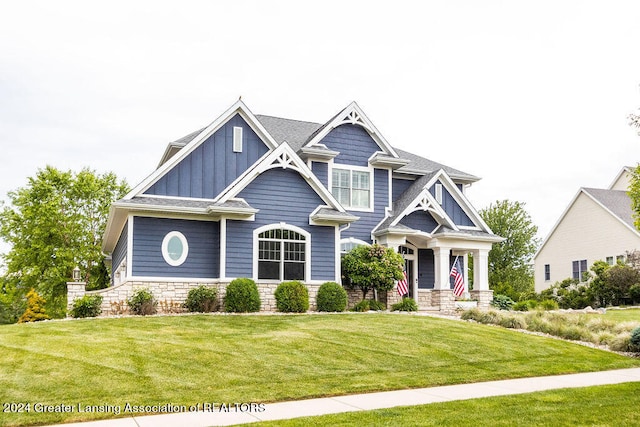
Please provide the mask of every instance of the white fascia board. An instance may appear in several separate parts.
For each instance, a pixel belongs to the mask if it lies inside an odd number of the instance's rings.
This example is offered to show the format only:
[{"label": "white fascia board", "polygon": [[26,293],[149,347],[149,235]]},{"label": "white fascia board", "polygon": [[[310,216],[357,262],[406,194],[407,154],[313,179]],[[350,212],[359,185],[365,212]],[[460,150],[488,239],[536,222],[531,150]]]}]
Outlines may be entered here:
[{"label": "white fascia board", "polygon": [[358,105],[355,101],[353,101],[333,118],[316,136],[305,145],[305,147],[311,147],[319,142],[332,130],[342,124],[351,122],[344,119],[353,113],[357,114],[363,123],[353,123],[361,126],[367,130],[370,135],[378,145],[382,149],[388,154],[394,157],[399,158],[398,154],[382,135],[375,126]]},{"label": "white fascia board", "polygon": [[147,177],[124,197],[125,200],[130,199],[139,194],[145,191],[198,147],[237,113],[244,119],[270,149],[277,147],[277,143],[265,129],[242,101],[238,100],[220,116],[216,119],[182,149]]},{"label": "white fascia board", "polygon": [[430,193],[429,190],[430,186],[427,184],[419,194],[396,218],[389,226],[394,226],[398,224],[400,220],[416,210],[415,208],[418,201],[424,198],[429,202],[430,209],[432,209],[442,220],[446,222],[446,225],[455,230],[458,230],[458,228],[435,199]]},{"label": "white fascia board", "polygon": [[625,173],[633,174],[634,170],[630,167],[626,166],[621,169],[621,170],[616,176],[615,178],[607,188],[608,189],[612,189],[613,187],[620,179]]},{"label": "white fascia board", "polygon": [[463,192],[461,192],[453,181],[444,170],[441,169],[437,175],[445,185],[445,186],[454,199],[463,210],[482,231],[493,234],[490,228],[475,209]]},{"label": "white fascia board", "polygon": [[[332,194],[328,191],[300,157],[295,153],[288,143],[284,142],[257,163],[237,180],[227,187],[222,193],[218,201],[223,203],[235,197],[255,179],[261,174],[267,170],[278,167],[289,168],[298,172],[322,199],[326,203],[332,208],[342,212],[347,212],[338,202]],[[284,159],[283,155],[286,155],[287,165],[280,161]]]}]

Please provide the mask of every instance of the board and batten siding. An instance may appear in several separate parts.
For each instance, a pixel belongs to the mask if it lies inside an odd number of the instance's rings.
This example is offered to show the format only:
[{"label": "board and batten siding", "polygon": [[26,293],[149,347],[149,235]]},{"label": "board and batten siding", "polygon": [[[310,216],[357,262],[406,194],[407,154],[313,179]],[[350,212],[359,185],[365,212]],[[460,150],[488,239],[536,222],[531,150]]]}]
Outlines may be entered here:
[{"label": "board and batten siding", "polygon": [[[445,212],[454,223],[458,226],[476,226],[473,222],[456,201],[444,185],[442,187],[442,203],[441,205]],[[435,184],[428,190],[435,198]],[[439,180],[438,183],[442,184]]]},{"label": "board and batten siding", "polygon": [[[632,230],[626,226],[588,196],[581,192],[541,249],[534,260],[535,291],[539,292],[548,288],[555,283],[573,276],[572,261],[587,260],[587,268],[590,269],[594,262],[600,260],[605,261],[607,256],[614,256],[623,255],[628,251],[640,248],[640,237]],[[545,281],[544,268],[546,264],[550,265],[550,280]]]},{"label": "board and batten siding", "polygon": [[418,230],[429,233],[432,233],[439,224],[428,211],[423,211],[421,210],[413,212],[400,220],[400,224],[404,225],[413,229]]},{"label": "board and batten siding", "polygon": [[[133,269],[132,273],[134,277],[169,277],[214,279],[219,277],[220,254],[219,249],[220,227],[218,222],[148,217],[133,217]],[[188,255],[184,263],[179,266],[172,266],[165,262],[161,249],[163,239],[170,231],[180,231],[185,237],[189,246]]]},{"label": "board and batten siding", "polygon": [[123,229],[114,249],[112,253],[112,269],[111,273],[112,281],[115,276],[116,270],[127,255],[128,245],[128,220],[124,225]]},{"label": "board and batten siding", "polygon": [[[211,136],[152,185],[144,194],[155,195],[213,199],[266,153],[269,149],[241,116],[235,115]],[[242,127],[242,152],[233,152],[233,137],[234,127]]]},{"label": "board and batten siding", "polygon": [[227,221],[226,236],[226,277],[253,277],[253,230],[265,225],[277,225],[281,222],[302,228],[311,234],[311,279],[320,281],[335,280],[335,226],[309,226],[309,215],[320,205],[326,204],[295,170],[278,168],[266,170],[237,195],[259,210],[255,217],[255,221],[241,221],[231,220]]}]

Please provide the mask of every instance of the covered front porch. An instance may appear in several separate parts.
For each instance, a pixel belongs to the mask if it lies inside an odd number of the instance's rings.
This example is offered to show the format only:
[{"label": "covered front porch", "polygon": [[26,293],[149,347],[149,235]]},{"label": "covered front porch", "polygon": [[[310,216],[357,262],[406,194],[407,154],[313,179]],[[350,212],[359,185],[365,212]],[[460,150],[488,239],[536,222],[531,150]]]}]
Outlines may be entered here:
[{"label": "covered front porch", "polygon": [[[486,233],[475,231],[442,230],[438,233],[430,234],[407,230],[397,233],[387,231],[375,237],[380,245],[394,248],[405,260],[409,297],[414,298],[418,304],[420,310],[446,313],[456,311],[456,300],[475,300],[480,309],[488,309],[493,297],[493,291],[489,289],[488,272],[488,255],[493,243],[503,241],[500,237]],[[464,291],[459,298],[454,295],[454,281],[451,275],[452,268],[457,259],[464,279]],[[402,300],[396,289],[387,294],[387,305]]]}]

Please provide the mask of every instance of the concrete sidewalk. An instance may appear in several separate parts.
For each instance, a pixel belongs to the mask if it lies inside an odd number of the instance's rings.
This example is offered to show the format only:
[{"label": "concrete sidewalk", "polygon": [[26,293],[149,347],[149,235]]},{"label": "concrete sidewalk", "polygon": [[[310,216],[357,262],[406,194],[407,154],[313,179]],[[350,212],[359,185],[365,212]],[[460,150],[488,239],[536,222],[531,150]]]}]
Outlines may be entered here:
[{"label": "concrete sidewalk", "polygon": [[517,394],[548,390],[634,382],[640,382],[640,368],[608,371],[506,380],[425,388],[342,396],[265,404],[258,407],[247,407],[243,413],[239,407],[236,413],[233,406],[229,412],[220,411],[218,407],[213,411],[186,412],[170,414],[152,415],[70,424],[64,426],[77,427],[172,427],[177,425],[189,427],[224,426],[262,421],[289,419],[299,417],[387,408],[400,406],[419,405],[441,402]]}]

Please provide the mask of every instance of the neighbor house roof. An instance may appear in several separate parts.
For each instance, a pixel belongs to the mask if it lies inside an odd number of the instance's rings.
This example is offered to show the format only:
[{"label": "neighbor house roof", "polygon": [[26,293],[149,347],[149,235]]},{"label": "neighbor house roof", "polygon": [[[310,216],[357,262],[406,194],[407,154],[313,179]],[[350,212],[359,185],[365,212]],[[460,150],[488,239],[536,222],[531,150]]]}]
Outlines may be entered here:
[{"label": "neighbor house roof", "polygon": [[583,188],[582,190],[589,195],[620,220],[630,226],[634,228],[634,216],[631,204],[631,200],[626,191],[612,190],[589,188]]}]

